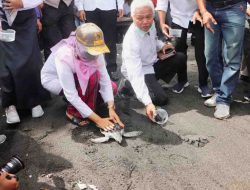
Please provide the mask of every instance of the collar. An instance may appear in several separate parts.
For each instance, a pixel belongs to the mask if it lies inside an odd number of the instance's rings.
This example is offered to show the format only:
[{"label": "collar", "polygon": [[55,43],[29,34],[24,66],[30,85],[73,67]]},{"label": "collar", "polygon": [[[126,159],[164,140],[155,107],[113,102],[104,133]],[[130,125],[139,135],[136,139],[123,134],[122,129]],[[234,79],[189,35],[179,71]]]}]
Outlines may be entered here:
[{"label": "collar", "polygon": [[139,34],[140,37],[145,37],[143,36],[149,35],[153,28],[153,24],[155,23],[153,23],[148,31],[146,32],[142,30],[134,24],[136,33]]}]

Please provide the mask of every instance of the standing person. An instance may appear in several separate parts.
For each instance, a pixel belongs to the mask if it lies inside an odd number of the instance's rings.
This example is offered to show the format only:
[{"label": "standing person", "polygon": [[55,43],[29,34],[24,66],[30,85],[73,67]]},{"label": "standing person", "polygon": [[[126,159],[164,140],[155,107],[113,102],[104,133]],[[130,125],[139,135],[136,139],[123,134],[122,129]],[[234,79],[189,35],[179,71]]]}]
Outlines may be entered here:
[{"label": "standing person", "polygon": [[[124,126],[115,111],[113,92],[112,87],[112,83],[106,69],[103,53],[109,52],[109,50],[104,42],[103,33],[99,27],[92,23],[87,23],[78,26],[76,32],[71,34],[69,38],[63,40],[51,49],[52,53],[46,62],[41,72],[41,78],[43,86],[54,94],[60,95],[64,94],[68,102],[66,114],[67,118],[77,125],[82,126],[86,125],[89,120],[93,121],[97,126],[105,130],[111,130],[116,122],[122,127]],[[95,113],[98,102],[98,95],[99,93],[106,104],[109,112],[109,118],[103,118]]]},{"label": "standing person", "polygon": [[[249,74],[250,76],[250,6],[248,2],[247,12],[246,12],[248,19],[248,26],[249,27],[245,28],[244,47],[244,54],[243,63],[246,67],[248,72],[248,77],[250,77]],[[244,98],[245,100],[250,101],[250,89],[249,89],[245,91]]]},{"label": "standing person", "polygon": [[43,29],[44,51],[44,55],[46,60],[51,53],[50,48],[52,47],[61,40],[68,37],[72,31],[76,28],[74,20],[74,0],[44,0],[44,5],[42,9],[42,13],[43,15],[42,19]]},{"label": "standing person", "polygon": [[[205,39],[204,38],[204,28],[202,27],[200,22],[192,23],[193,17],[199,13],[196,11],[198,7],[195,0],[183,0],[179,1],[171,0],[158,0],[157,7],[161,29],[164,34],[169,37],[169,31],[170,27],[165,22],[168,5],[170,3],[172,22],[171,27],[175,29],[182,29],[181,37],[177,41],[176,46],[176,51],[182,52],[187,54],[187,47],[188,49],[187,40],[187,35],[189,27],[193,26],[194,30],[194,35],[196,36],[195,51],[195,57],[197,64],[198,68],[198,72],[199,82],[198,92],[200,92],[202,97],[206,98],[212,96],[212,92],[208,86],[208,72],[206,66],[206,61],[204,51],[205,46],[204,43]],[[173,92],[179,93],[178,86],[173,87]],[[182,6],[179,6],[181,2]]]},{"label": "standing person", "polygon": [[10,124],[21,122],[19,116],[15,108],[26,109],[31,109],[32,113],[32,117],[41,117],[44,113],[42,108],[40,105],[43,101],[49,99],[49,93],[42,87],[40,79],[40,70],[42,66],[42,61],[37,38],[37,19],[34,7],[38,6],[43,0],[36,0],[32,1],[28,0],[10,0],[4,2],[3,6],[5,10],[18,10],[17,15],[12,25],[11,26],[5,22],[2,22],[2,26],[4,30],[8,29],[12,29],[16,31],[16,37],[14,42],[0,42],[0,56],[0,80],[2,95],[2,105],[6,113],[6,122]]},{"label": "standing person", "polygon": [[156,31],[154,24],[154,6],[151,0],[133,0],[131,7],[131,14],[133,21],[124,38],[122,56],[123,61],[121,69],[123,75],[130,83],[138,99],[145,105],[147,116],[152,120],[155,114],[155,105],[166,105],[168,101],[166,93],[158,82],[158,79],[162,79],[166,82],[170,81],[177,72],[178,84],[187,84],[186,65],[186,56],[182,53],[178,53],[164,60],[157,60],[157,52],[166,53],[167,49],[173,49],[173,45],[169,43],[165,44],[157,38]]},{"label": "standing person", "polygon": [[205,105],[209,107],[215,107],[214,117],[218,119],[227,119],[230,115],[230,105],[232,101],[232,95],[239,77],[242,54],[242,48],[244,36],[246,7],[246,0],[226,0],[222,1],[218,0],[197,0],[201,15],[202,15],[203,23],[206,27],[205,32],[205,53],[207,66],[212,82],[213,87],[215,90],[215,94],[209,99],[204,102]]},{"label": "standing person", "polygon": [[91,22],[94,23],[101,28],[104,34],[105,42],[110,50],[110,53],[105,54],[105,59],[107,63],[107,69],[110,76],[112,80],[118,80],[119,78],[117,71],[117,65],[116,60],[117,56],[116,43],[116,39],[117,33],[116,29],[117,23],[117,10],[120,18],[121,17],[123,16],[123,8],[124,0],[97,0],[93,1],[89,0],[79,0],[78,8],[80,12],[79,14],[82,21],[87,19],[87,22]]}]

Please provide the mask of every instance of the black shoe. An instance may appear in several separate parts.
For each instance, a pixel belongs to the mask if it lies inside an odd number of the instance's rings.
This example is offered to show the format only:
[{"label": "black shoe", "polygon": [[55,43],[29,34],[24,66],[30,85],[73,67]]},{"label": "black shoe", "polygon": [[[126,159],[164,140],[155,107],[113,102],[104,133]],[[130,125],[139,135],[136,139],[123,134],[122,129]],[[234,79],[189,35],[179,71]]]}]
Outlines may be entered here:
[{"label": "black shoe", "polygon": [[112,81],[118,81],[120,77],[119,76],[118,72],[116,71],[112,72],[109,72],[109,75]]},{"label": "black shoe", "polygon": [[250,83],[250,79],[249,76],[241,75],[240,76],[240,80],[244,81],[245,82]]}]

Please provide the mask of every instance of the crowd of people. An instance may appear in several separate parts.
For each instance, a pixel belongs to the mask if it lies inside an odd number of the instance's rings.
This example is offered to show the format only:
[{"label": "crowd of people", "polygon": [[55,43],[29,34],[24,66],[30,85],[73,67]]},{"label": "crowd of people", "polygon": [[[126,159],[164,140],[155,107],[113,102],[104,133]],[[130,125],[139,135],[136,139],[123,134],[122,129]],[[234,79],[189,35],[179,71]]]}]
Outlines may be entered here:
[{"label": "crowd of people", "polygon": [[[75,124],[83,126],[92,122],[104,130],[111,130],[116,122],[124,128],[124,125],[117,114],[115,108],[114,97],[117,93],[117,84],[113,81],[126,80],[124,88],[135,94],[139,101],[145,105],[146,113],[149,119],[153,120],[156,112],[156,106],[162,106],[168,104],[168,96],[158,81],[160,79],[168,84],[176,74],[177,82],[172,88],[172,92],[180,94],[189,86],[187,68],[187,39],[188,33],[191,29],[195,38],[194,48],[198,71],[198,91],[205,100],[204,105],[210,107],[215,107],[214,117],[218,119],[227,119],[230,115],[230,105],[233,99],[232,94],[238,82],[241,66],[250,70],[249,29],[245,27],[246,19],[250,14],[246,0],[181,0],[181,7],[179,2],[172,0],[135,0],[131,1],[117,0],[96,1],[84,0],[5,0],[1,0],[0,6],[3,13],[1,24],[3,30],[12,29],[16,31],[15,42],[0,41],[0,82],[2,105],[6,114],[6,122],[10,124],[19,123],[20,119],[18,112],[24,109],[30,109],[33,118],[40,117],[44,114],[42,103],[50,99],[50,93],[64,97],[67,104],[66,117]],[[122,45],[122,64],[121,69],[122,77],[118,74],[116,45],[117,21],[125,15],[131,17],[132,22],[125,34]],[[181,31],[180,37],[176,38],[176,44],[171,44],[171,29],[177,29]],[[106,105],[109,115],[107,117],[100,115],[96,112],[98,106]],[[17,15],[10,24],[7,11],[17,10]],[[250,101],[250,90],[245,93],[245,100]],[[163,35],[165,40],[159,40],[158,35]],[[76,26],[75,18],[80,21]],[[244,78],[250,79],[245,74]],[[208,83],[211,79],[211,87]],[[40,55],[43,49],[43,56]]]}]

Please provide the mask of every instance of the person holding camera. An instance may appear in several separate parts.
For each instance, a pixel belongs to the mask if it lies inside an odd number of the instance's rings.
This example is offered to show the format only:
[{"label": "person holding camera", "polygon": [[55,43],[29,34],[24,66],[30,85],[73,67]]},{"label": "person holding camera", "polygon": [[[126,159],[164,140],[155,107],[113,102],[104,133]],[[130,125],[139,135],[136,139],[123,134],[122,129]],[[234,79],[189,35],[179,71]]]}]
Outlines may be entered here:
[{"label": "person holding camera", "polygon": [[[173,53],[173,47],[171,43],[164,43],[157,38],[156,30],[154,24],[154,6],[151,0],[134,0],[131,5],[131,14],[133,21],[124,38],[122,55],[123,61],[121,71],[125,78],[130,82],[135,93],[138,99],[145,105],[147,116],[152,120],[155,114],[155,105],[166,105],[168,101],[167,95],[161,86],[158,82],[158,79],[161,79],[168,83],[174,76],[177,72],[178,79],[178,83],[184,84],[187,83],[186,64],[186,56],[182,53]],[[162,60],[158,60],[157,56],[158,51],[161,54]],[[168,52],[173,56],[168,57]]]},{"label": "person holding camera", "polygon": [[19,186],[19,180],[17,176],[13,174],[7,173],[9,172],[0,171],[0,190],[17,190]]},{"label": "person holding camera", "polygon": [[[102,30],[96,25],[92,23],[85,23],[76,28],[76,32],[71,33],[70,37],[60,42],[51,49],[52,53],[46,62],[41,72],[41,80],[44,87],[51,92],[58,95],[62,94],[66,97],[68,104],[66,114],[67,118],[77,125],[82,126],[88,124],[89,120],[93,121],[96,125],[104,130],[110,130],[114,127],[114,123],[118,123],[121,127],[125,127],[116,113],[115,109],[112,85],[116,88],[116,84],[111,81],[106,68],[103,54],[110,51],[104,42],[104,38]],[[104,118],[98,115],[94,112],[98,103],[98,97],[99,93],[103,100],[108,106],[109,116],[108,118]]]},{"label": "person holding camera", "polygon": [[19,172],[19,171],[25,167],[24,164],[20,158],[16,156],[13,156],[7,163],[0,168],[0,190],[17,190],[19,186],[19,180],[17,176],[15,174]]}]

